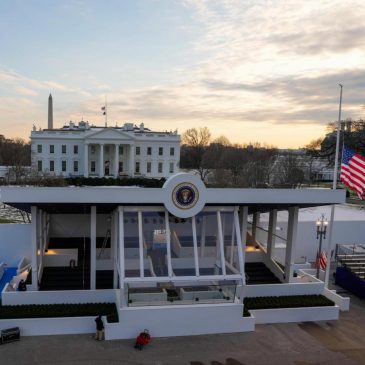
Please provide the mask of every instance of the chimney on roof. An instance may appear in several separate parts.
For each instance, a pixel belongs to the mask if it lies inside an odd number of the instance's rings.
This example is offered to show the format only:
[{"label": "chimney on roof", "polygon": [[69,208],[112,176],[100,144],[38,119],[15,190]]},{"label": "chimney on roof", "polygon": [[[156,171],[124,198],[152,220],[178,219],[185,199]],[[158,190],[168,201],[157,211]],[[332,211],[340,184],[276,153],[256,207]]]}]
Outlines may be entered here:
[{"label": "chimney on roof", "polygon": [[48,129],[53,129],[53,101],[52,96],[50,93],[48,100]]}]

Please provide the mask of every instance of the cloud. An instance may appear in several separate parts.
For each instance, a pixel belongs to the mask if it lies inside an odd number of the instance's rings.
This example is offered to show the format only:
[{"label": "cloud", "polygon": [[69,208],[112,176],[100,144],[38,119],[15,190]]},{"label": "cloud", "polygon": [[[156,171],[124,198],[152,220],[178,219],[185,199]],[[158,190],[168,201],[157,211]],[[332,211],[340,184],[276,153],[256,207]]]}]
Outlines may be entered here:
[{"label": "cloud", "polygon": [[[102,77],[89,76],[93,88],[83,89],[81,85],[74,85],[71,80],[66,84],[57,79],[51,80],[37,80],[17,73],[8,69],[0,69],[0,80],[18,96],[29,98],[38,103],[39,119],[45,115],[46,99],[41,104],[40,97],[44,91],[56,91],[64,96],[63,100],[55,97],[55,118],[60,122],[83,117],[95,123],[102,123],[101,107],[107,92],[109,119],[119,123],[123,121],[144,122],[153,129],[174,129],[178,126],[181,131],[192,126],[209,126],[214,134],[226,134],[236,142],[255,140],[253,133],[257,133],[257,139],[269,132],[271,126],[273,131],[295,130],[298,126],[318,133],[317,125],[322,127],[337,117],[339,93],[338,83],[344,83],[343,117],[362,117],[363,93],[365,86],[365,29],[362,25],[365,14],[365,5],[362,0],[317,0],[295,1],[279,0],[271,2],[252,0],[185,0],[181,2],[191,17],[181,29],[194,35],[191,41],[191,53],[195,61],[191,66],[173,65],[179,80],[166,80],[162,74],[160,84],[123,87],[108,84]],[[139,81],[137,85],[144,85],[140,70],[136,65],[134,77]],[[299,133],[293,132],[293,141],[302,137]],[[148,59],[143,67],[148,68]],[[263,140],[272,143],[276,141]]]}]

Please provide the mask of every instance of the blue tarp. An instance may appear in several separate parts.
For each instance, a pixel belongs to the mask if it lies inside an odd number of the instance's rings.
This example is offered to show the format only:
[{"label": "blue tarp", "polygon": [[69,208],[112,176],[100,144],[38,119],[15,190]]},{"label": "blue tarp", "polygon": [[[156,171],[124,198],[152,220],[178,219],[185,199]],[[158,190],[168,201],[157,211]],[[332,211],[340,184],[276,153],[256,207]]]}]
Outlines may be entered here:
[{"label": "blue tarp", "polygon": [[337,267],[336,274],[336,284],[349,291],[357,296],[362,299],[365,299],[365,280],[362,279],[357,276],[345,268],[343,267]]},{"label": "blue tarp", "polygon": [[1,298],[1,293],[3,290],[6,284],[10,282],[14,275],[15,277],[17,269],[18,268],[8,267],[10,268],[6,268],[3,276],[0,281],[0,296]]}]

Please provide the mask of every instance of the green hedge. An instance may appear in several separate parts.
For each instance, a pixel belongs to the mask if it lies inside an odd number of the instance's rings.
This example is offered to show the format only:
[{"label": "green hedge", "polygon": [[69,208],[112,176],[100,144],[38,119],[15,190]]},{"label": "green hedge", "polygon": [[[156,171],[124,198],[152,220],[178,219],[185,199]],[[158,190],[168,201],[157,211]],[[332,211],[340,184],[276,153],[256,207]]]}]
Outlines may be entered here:
[{"label": "green hedge", "polygon": [[157,179],[151,179],[139,177],[130,178],[132,177],[120,178],[102,178],[94,177],[92,178],[78,177],[65,178],[65,183],[69,185],[82,186],[138,186],[154,188],[161,188],[166,180],[165,178]]},{"label": "green hedge", "polygon": [[330,300],[322,295],[301,295],[297,296],[292,296],[270,297],[264,297],[244,298],[244,316],[250,316],[249,310],[262,309],[292,308],[307,307],[334,306],[336,304]]},{"label": "green hedge", "polygon": [[67,317],[73,317],[96,316],[100,314],[106,315],[109,323],[118,322],[118,314],[116,306],[114,303],[88,303],[84,304],[60,304],[38,305],[26,305],[4,306],[0,306],[0,319],[38,318]]}]

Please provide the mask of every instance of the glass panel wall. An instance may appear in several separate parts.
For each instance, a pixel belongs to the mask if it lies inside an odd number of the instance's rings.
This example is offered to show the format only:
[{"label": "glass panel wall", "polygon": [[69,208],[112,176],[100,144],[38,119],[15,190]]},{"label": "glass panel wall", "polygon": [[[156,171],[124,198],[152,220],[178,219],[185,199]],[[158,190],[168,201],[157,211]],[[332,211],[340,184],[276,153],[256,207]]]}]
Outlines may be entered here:
[{"label": "glass panel wall", "polygon": [[[133,278],[156,278],[155,285],[162,282],[157,278],[169,279],[169,261],[171,261],[171,282],[175,278],[184,277],[228,275],[239,275],[239,265],[237,239],[235,235],[234,219],[234,211],[220,208],[220,220],[217,213],[217,209],[210,207],[193,218],[182,219],[169,214],[170,241],[171,257],[167,257],[167,243],[168,239],[166,231],[165,211],[160,207],[143,207],[139,208],[127,207],[124,210],[124,263],[126,280]],[[193,221],[195,221],[196,231],[196,248],[194,244]],[[224,242],[220,245],[220,236]]]},{"label": "glass panel wall", "polygon": [[238,249],[236,232],[234,222],[234,212],[221,212],[222,220],[222,224],[224,240],[224,247],[226,267],[226,274],[228,275],[235,274],[239,274],[240,272],[238,253]]},{"label": "glass panel wall", "polygon": [[172,264],[173,276],[196,276],[194,254],[193,239],[192,222],[191,218],[184,219],[169,215],[169,222],[171,234],[171,257]]},{"label": "glass panel wall", "polygon": [[147,256],[144,261],[145,277],[151,276],[162,277],[168,276],[167,259],[167,242],[165,220],[165,212],[163,211],[142,212],[142,219],[144,242],[147,249]]},{"label": "glass panel wall", "polygon": [[199,273],[200,276],[214,275],[218,275],[222,274],[220,259],[217,222],[217,217],[216,212],[203,211],[197,215],[196,219],[197,225],[197,237],[198,251]]},{"label": "glass panel wall", "polygon": [[[127,278],[140,276],[139,245],[138,219],[138,212],[124,212],[124,246],[125,268],[125,277]],[[146,247],[143,250],[143,256],[146,256]]]},{"label": "glass panel wall", "polygon": [[210,282],[204,283],[188,282],[184,282],[184,284],[178,284],[172,285],[168,283],[152,287],[148,286],[137,287],[132,284],[127,286],[127,300],[128,306],[148,306],[159,305],[210,304],[233,303],[235,299],[237,284],[235,281],[226,281],[224,282]]}]

